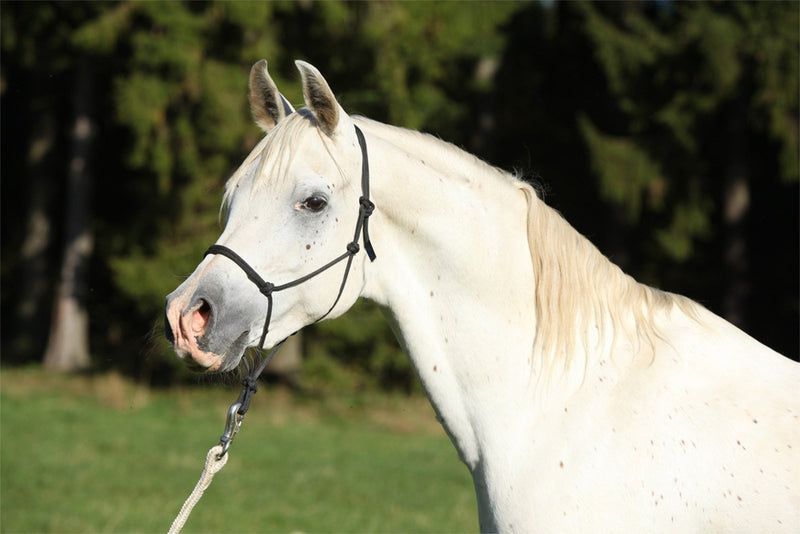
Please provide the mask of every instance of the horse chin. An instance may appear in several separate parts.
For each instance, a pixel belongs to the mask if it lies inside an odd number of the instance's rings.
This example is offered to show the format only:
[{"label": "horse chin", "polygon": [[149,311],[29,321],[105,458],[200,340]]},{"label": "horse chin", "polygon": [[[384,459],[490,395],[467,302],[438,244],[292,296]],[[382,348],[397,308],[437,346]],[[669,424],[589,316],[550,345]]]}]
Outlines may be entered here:
[{"label": "horse chin", "polygon": [[224,366],[224,357],[212,353],[195,349],[194,351],[176,350],[177,357],[181,359],[188,369],[194,372],[207,373],[215,373],[220,372]]},{"label": "horse chin", "polygon": [[216,372],[215,370],[215,366],[208,367],[190,357],[191,358],[183,358],[184,365],[191,371],[197,373],[208,373],[212,374]]}]

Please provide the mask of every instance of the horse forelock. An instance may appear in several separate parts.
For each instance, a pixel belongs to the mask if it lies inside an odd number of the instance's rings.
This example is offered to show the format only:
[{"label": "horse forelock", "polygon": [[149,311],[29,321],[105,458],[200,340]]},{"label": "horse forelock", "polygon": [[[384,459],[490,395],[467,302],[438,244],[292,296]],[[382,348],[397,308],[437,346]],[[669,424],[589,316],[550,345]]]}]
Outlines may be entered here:
[{"label": "horse forelock", "polygon": [[222,205],[222,209],[228,209],[234,194],[242,183],[251,179],[251,192],[255,192],[269,183],[279,187],[283,186],[285,181],[289,178],[288,168],[294,159],[298,149],[301,145],[301,138],[305,133],[315,132],[322,137],[322,133],[317,126],[317,121],[309,110],[304,108],[292,113],[279,123],[260,141],[226,183]]}]

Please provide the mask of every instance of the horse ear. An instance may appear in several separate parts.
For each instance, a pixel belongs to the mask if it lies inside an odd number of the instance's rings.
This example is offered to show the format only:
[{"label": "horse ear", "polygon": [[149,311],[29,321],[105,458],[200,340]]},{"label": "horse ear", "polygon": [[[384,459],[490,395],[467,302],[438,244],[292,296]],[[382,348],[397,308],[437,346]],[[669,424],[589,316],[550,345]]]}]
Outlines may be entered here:
[{"label": "horse ear", "polygon": [[303,92],[306,105],[316,118],[318,124],[326,135],[333,136],[342,118],[347,116],[337,101],[327,82],[319,71],[314,66],[298,59],[295,63],[300,72],[302,78]]},{"label": "horse ear", "polygon": [[267,133],[276,126],[278,122],[294,111],[291,105],[280,93],[268,72],[266,60],[262,59],[254,64],[250,72],[249,85],[249,98],[251,110],[256,123]]}]

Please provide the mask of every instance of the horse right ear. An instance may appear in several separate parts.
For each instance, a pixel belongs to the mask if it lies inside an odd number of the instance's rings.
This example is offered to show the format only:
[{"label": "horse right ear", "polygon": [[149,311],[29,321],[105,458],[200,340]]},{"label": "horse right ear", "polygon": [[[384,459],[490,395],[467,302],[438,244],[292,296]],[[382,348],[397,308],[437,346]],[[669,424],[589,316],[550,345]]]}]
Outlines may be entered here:
[{"label": "horse right ear", "polygon": [[262,59],[254,64],[250,72],[249,85],[249,101],[254,120],[266,134],[275,127],[278,122],[294,111],[291,105],[280,93],[268,72],[266,60]]}]

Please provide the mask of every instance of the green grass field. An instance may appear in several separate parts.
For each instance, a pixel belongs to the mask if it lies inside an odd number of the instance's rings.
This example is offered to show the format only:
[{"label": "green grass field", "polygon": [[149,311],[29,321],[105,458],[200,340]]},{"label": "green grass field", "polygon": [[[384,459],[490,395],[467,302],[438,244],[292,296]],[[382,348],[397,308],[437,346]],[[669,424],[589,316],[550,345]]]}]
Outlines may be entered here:
[{"label": "green grass field", "polygon": [[[185,527],[184,532],[475,532],[478,526],[471,480],[424,398],[393,397],[370,394],[349,397],[301,398],[282,390],[261,387],[232,447],[227,465],[219,472]],[[100,532],[166,532],[197,479],[207,450],[219,440],[228,406],[236,398],[237,389],[219,385],[156,391],[141,388],[115,375],[84,377],[51,375],[37,369],[3,369],[0,373],[0,531],[42,533]]]}]

